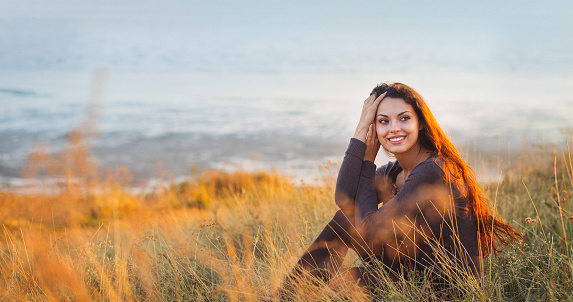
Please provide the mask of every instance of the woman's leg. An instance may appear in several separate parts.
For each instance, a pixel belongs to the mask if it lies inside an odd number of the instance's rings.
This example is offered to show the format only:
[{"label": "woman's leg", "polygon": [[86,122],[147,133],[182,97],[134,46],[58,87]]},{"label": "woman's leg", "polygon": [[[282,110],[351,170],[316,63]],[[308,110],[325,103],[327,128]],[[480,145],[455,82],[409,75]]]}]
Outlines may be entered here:
[{"label": "woman's leg", "polygon": [[355,227],[339,209],[332,219],[309,247],[297,263],[293,270],[284,282],[281,292],[290,292],[298,281],[303,278],[308,274],[327,283],[333,276],[337,274],[349,248],[356,248],[357,244]]},{"label": "woman's leg", "polygon": [[362,300],[368,296],[369,292],[367,288],[371,279],[364,279],[370,277],[369,273],[365,272],[364,269],[356,267],[347,268],[341,269],[339,273],[330,280],[329,286],[334,292],[348,296],[349,300],[353,301]]},{"label": "woman's leg", "polygon": [[332,275],[336,273],[340,267],[352,242],[351,238],[353,226],[342,211],[338,211],[333,218],[308,248],[295,266],[295,270],[299,269],[308,272],[312,275],[318,277],[324,281],[328,281]]}]

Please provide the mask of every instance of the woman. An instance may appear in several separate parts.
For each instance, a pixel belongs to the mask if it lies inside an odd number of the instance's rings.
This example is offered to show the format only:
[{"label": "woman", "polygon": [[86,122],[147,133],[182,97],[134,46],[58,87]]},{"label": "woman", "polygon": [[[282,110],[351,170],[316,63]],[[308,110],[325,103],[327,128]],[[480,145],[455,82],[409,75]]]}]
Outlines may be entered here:
[{"label": "woman", "polygon": [[[479,277],[482,273],[482,260],[491,253],[499,252],[499,244],[504,245],[521,237],[516,231],[490,214],[487,198],[478,185],[474,173],[441,129],[421,96],[411,88],[402,83],[377,85],[365,101],[359,123],[347,150],[338,175],[335,196],[336,204],[341,208],[301,258],[285,284],[290,286],[306,272],[329,283],[335,289],[347,283],[357,283],[363,287],[379,282],[379,274],[374,270],[355,268],[340,270],[341,264],[349,248],[355,250],[360,257],[368,263],[375,259],[381,260],[392,279],[409,278],[416,275],[429,277],[434,284],[445,286],[470,277]],[[374,161],[381,145],[387,153],[393,154],[397,160],[377,169]]]}]

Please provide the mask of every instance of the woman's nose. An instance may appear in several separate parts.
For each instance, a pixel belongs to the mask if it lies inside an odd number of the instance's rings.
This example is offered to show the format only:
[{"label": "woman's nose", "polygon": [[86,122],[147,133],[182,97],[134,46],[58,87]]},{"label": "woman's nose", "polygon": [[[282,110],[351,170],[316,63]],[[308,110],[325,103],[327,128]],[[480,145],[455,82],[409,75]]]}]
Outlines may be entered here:
[{"label": "woman's nose", "polygon": [[398,132],[400,130],[399,125],[397,122],[393,122],[391,126],[391,132]]}]

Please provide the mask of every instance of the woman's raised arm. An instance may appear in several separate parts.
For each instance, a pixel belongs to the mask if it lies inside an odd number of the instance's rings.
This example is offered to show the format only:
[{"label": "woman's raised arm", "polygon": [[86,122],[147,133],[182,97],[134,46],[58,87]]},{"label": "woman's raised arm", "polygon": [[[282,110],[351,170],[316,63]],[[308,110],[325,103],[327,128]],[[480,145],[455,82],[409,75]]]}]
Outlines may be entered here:
[{"label": "woman's raised arm", "polygon": [[354,136],[351,140],[340,168],[337,180],[335,195],[335,202],[348,217],[354,216],[354,210],[356,194],[359,183],[363,160],[369,160],[373,162],[376,154],[379,148],[379,142],[374,153],[373,147],[370,141],[376,137],[372,126],[377,108],[379,104],[387,93],[384,93],[378,97],[373,92],[364,102],[360,119],[355,132]]}]

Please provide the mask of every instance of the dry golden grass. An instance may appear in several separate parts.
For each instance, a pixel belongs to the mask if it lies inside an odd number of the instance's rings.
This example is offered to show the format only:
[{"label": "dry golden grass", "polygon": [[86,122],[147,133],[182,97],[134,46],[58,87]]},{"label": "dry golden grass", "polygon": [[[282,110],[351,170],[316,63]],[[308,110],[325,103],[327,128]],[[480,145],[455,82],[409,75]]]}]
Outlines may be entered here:
[{"label": "dry golden grass", "polygon": [[[0,300],[13,301],[255,301],[276,299],[275,293],[301,254],[336,211],[333,199],[337,164],[331,163],[321,169],[323,179],[320,185],[297,184],[276,173],[254,173],[206,171],[188,181],[159,186],[135,194],[129,174],[124,168],[106,173],[104,178],[89,161],[89,153],[77,136],[73,147],[55,155],[36,153],[32,155],[25,176],[45,175],[44,180],[58,178],[61,182],[17,192],[5,188],[0,194],[2,234],[0,244]],[[454,297],[458,300],[485,301],[573,300],[573,206],[571,200],[573,193],[573,157],[569,151],[558,153],[546,150],[542,152],[524,154],[517,164],[506,172],[503,181],[486,186],[489,195],[493,198],[499,214],[518,229],[523,230],[524,240],[497,257],[489,257],[483,280],[459,280]],[[387,281],[374,290],[374,296],[369,298],[352,285],[335,292],[325,284],[302,283],[291,296],[292,300],[308,301],[373,300],[398,301],[440,300],[437,296],[423,285],[404,280],[398,283]],[[361,265],[356,256],[350,255],[344,265]]]}]

